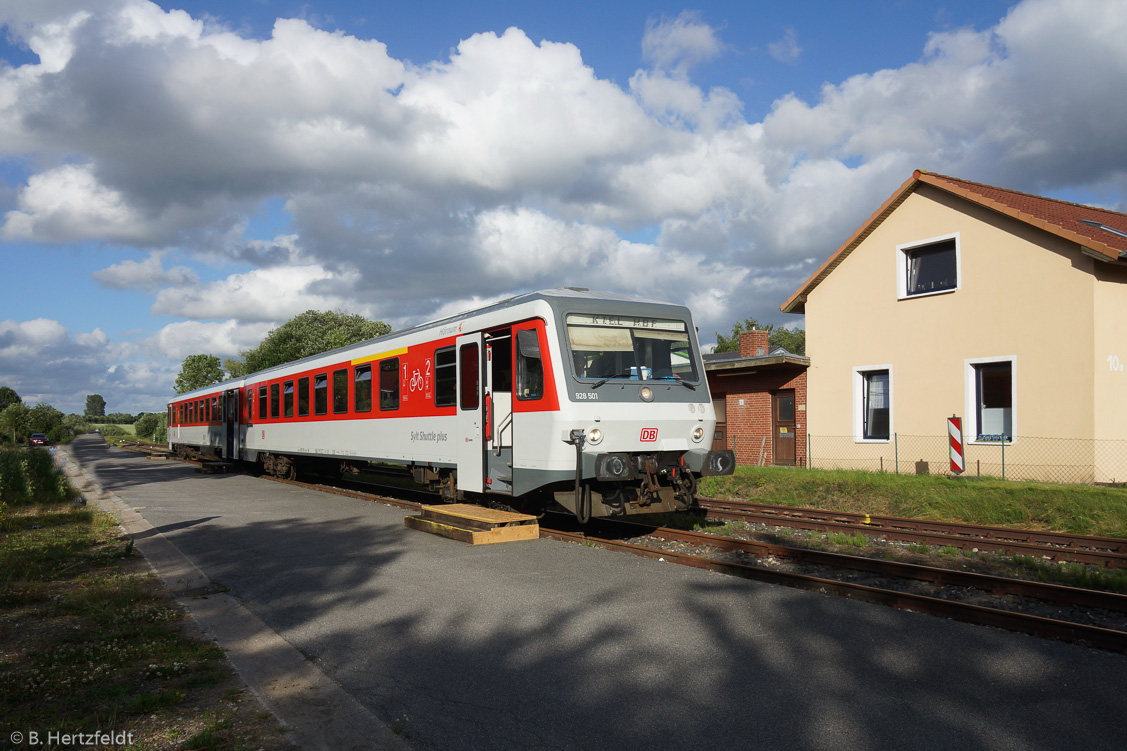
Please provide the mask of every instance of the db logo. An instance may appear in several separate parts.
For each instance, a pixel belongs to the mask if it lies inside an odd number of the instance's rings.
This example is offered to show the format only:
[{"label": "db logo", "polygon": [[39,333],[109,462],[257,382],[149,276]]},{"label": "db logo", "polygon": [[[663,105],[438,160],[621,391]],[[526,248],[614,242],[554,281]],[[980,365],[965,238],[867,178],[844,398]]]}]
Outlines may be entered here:
[{"label": "db logo", "polygon": [[640,441],[645,442],[656,442],[658,434],[658,429],[654,428],[642,428],[640,436]]}]

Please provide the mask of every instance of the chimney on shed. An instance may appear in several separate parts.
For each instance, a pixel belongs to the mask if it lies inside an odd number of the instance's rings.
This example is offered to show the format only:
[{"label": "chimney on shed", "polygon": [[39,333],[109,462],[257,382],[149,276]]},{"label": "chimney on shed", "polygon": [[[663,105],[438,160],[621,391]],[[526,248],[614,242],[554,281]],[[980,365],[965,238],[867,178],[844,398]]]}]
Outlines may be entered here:
[{"label": "chimney on shed", "polygon": [[740,332],[739,339],[739,355],[742,357],[750,357],[765,356],[768,352],[769,346],[768,342],[769,336],[769,332],[765,330],[753,330],[749,331]]}]

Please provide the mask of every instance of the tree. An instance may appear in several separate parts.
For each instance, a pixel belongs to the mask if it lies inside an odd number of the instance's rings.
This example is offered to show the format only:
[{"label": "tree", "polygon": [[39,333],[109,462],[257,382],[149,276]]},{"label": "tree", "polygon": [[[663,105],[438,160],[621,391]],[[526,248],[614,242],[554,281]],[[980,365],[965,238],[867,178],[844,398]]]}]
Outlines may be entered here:
[{"label": "tree", "polygon": [[[308,310],[270,332],[256,348],[242,352],[242,373],[248,374],[341,347],[391,333],[391,326],[381,321],[370,321],[359,315],[334,312]],[[230,363],[227,368],[231,370],[234,363]]]},{"label": "tree", "polygon": [[0,389],[0,411],[2,411],[12,404],[18,404],[22,403],[22,400],[14,390],[6,386],[2,386]]},{"label": "tree", "polygon": [[63,424],[64,414],[59,410],[48,404],[40,403],[30,409],[28,415],[28,432],[49,434]]},{"label": "tree", "polygon": [[13,444],[17,442],[17,433],[22,435],[29,432],[27,429],[30,417],[31,410],[20,402],[8,405],[3,411],[0,411],[0,429],[7,431],[11,431]]},{"label": "tree", "polygon": [[167,414],[163,413],[149,413],[140,415],[134,423],[135,431],[136,435],[140,438],[153,438],[165,425],[167,418]]},{"label": "tree", "polygon": [[227,378],[236,378],[244,376],[248,374],[246,370],[246,364],[242,361],[232,358],[228,358],[223,361],[223,368],[227,373]]},{"label": "tree", "polygon": [[739,339],[742,332],[757,330],[763,330],[769,332],[768,343],[770,347],[783,347],[794,354],[805,355],[805,329],[788,329],[770,324],[760,324],[754,317],[748,317],[744,321],[735,323],[733,327],[731,336],[727,337],[717,332],[717,344],[713,351],[717,353],[726,352],[735,352],[739,350]]},{"label": "tree", "polygon": [[176,393],[180,394],[222,382],[224,378],[219,358],[213,355],[195,354],[185,358],[180,371],[175,380],[175,386]]},{"label": "tree", "polygon": [[105,413],[106,401],[101,395],[97,394],[87,395],[84,416],[88,418],[104,417]]}]

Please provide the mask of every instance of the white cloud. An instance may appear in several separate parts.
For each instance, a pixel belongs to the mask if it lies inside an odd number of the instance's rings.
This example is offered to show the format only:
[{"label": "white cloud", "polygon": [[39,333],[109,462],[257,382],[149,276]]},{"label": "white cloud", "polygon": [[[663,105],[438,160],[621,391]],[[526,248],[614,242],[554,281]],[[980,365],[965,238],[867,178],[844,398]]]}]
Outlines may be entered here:
[{"label": "white cloud", "polygon": [[797,31],[793,28],[787,28],[782,38],[774,42],[768,44],[768,52],[771,57],[777,61],[787,63],[791,63],[797,60],[800,56],[802,52],[802,47],[798,44],[797,37]]},{"label": "white cloud", "polygon": [[167,285],[174,286],[190,285],[199,283],[198,275],[188,267],[177,266],[167,270],[163,268],[162,259],[163,253],[153,252],[143,261],[126,260],[102,270],[94,272],[92,276],[95,280],[107,287],[115,289],[133,289],[154,292],[159,288]]},{"label": "white cloud", "polygon": [[19,199],[20,210],[7,212],[1,234],[8,239],[35,239],[56,242],[64,242],[97,237],[119,240],[139,239],[145,235],[146,228],[139,213],[134,210],[121,192],[100,184],[89,165],[65,165],[31,176]]},{"label": "white cloud", "polygon": [[0,383],[14,389],[26,403],[47,403],[65,412],[83,412],[86,394],[99,393],[106,397],[112,411],[125,410],[127,406],[143,401],[156,409],[156,394],[171,387],[154,381],[130,390],[110,390],[106,380],[112,369],[134,364],[130,362],[140,351],[134,344],[113,342],[99,327],[87,332],[74,333],[57,320],[40,318],[25,321],[9,320],[0,321]]},{"label": "white cloud", "polygon": [[[244,322],[282,322],[307,310],[333,310],[347,307],[351,299],[331,290],[351,284],[356,280],[347,275],[336,274],[318,265],[292,267],[283,266],[260,269],[230,276],[224,280],[201,285],[164,288],[157,293],[152,313],[196,319],[234,318]],[[363,315],[365,310],[351,309]]]},{"label": "white cloud", "polygon": [[713,28],[700,20],[700,14],[690,11],[684,11],[675,19],[652,19],[648,22],[642,41],[643,58],[664,70],[676,70],[683,73],[697,64],[714,59],[722,53],[724,46]]},{"label": "white cloud", "polygon": [[617,235],[610,229],[560,221],[541,212],[525,208],[513,209],[504,208],[480,214],[477,218],[476,247],[482,261],[491,272],[515,281],[540,279],[554,276],[559,277],[588,266],[593,255],[606,256],[613,252],[618,243]]},{"label": "white cloud", "polygon": [[161,354],[178,364],[191,354],[210,354],[224,359],[238,356],[241,351],[257,346],[276,324],[272,323],[245,323],[235,319],[219,322],[184,321],[170,324],[161,329],[155,337],[155,343]]}]

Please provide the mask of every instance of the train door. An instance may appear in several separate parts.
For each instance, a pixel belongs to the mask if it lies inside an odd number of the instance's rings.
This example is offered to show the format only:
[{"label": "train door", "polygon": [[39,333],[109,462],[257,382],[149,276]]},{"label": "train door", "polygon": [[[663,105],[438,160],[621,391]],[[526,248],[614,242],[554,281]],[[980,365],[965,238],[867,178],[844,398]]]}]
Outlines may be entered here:
[{"label": "train door", "polygon": [[225,426],[226,434],[224,458],[228,461],[239,458],[241,448],[240,443],[240,389],[235,389],[226,391],[225,408]]},{"label": "train door", "polygon": [[480,493],[484,485],[484,423],[482,403],[483,371],[483,337],[481,332],[457,337],[457,433],[454,437],[457,466],[457,490]]},{"label": "train door", "polygon": [[512,494],[513,410],[513,346],[511,329],[506,328],[488,333],[485,338],[486,355],[485,430],[485,489],[490,492]]}]

